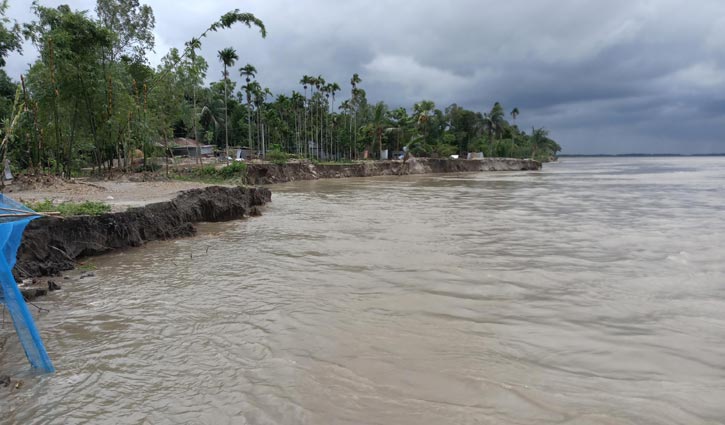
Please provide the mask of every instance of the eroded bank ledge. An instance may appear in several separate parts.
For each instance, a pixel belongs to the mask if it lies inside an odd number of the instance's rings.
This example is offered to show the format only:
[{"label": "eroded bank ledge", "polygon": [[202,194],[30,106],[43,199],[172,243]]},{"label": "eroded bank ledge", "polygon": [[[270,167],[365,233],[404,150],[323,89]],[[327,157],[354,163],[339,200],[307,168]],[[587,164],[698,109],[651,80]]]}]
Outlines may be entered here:
[{"label": "eroded bank ledge", "polygon": [[[271,200],[271,191],[265,188],[211,186],[182,192],[172,201],[155,203],[121,212],[92,216],[81,216],[65,218],[43,218],[32,221],[25,231],[14,271],[18,278],[52,276],[75,267],[77,258],[93,256],[124,248],[142,246],[145,242],[192,236],[196,231],[193,223],[229,221],[259,214],[259,208]],[[490,158],[481,160],[415,159],[408,161],[367,161],[353,164],[273,163],[248,163],[246,179],[248,184],[268,184],[294,181],[336,178],[493,171],[532,171],[541,169],[541,163],[533,160],[501,158]]]},{"label": "eroded bank ledge", "polygon": [[367,161],[350,164],[318,164],[305,162],[280,164],[268,163],[248,163],[246,175],[247,183],[254,185],[279,183],[303,180],[310,180],[334,178],[362,177],[446,173],[496,171],[533,171],[541,169],[541,163],[530,159],[498,158],[490,158],[479,160],[429,159],[416,158],[405,163],[401,161]]},{"label": "eroded bank ledge", "polygon": [[42,218],[32,221],[26,229],[17,256],[17,262],[14,271],[17,277],[23,278],[54,275],[62,271],[73,269],[78,258],[97,255],[124,248],[140,246],[149,241],[164,240],[195,235],[194,222],[221,222],[259,215],[259,208],[271,200],[271,190],[264,188],[210,186],[202,189],[194,189],[183,192],[171,201],[155,203],[123,212],[105,214],[97,216],[82,216],[63,218]]}]

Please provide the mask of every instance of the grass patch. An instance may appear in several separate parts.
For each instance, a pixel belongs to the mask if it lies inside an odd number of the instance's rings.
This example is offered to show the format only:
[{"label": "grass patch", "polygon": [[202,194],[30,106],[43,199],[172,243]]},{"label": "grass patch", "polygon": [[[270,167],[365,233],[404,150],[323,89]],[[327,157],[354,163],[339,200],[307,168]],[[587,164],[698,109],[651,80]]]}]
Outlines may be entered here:
[{"label": "grass patch", "polygon": [[66,202],[55,204],[50,199],[46,199],[43,201],[26,203],[25,205],[29,208],[37,212],[58,212],[63,216],[88,215],[98,215],[110,212],[112,207],[106,203],[93,201],[77,202]]}]

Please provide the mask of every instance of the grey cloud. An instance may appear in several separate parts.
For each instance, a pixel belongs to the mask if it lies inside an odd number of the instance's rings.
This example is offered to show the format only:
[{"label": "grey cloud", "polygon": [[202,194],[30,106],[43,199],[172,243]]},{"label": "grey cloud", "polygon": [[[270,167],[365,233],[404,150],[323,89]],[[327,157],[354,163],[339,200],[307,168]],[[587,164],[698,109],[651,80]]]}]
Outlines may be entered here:
[{"label": "grey cloud", "polygon": [[[257,14],[268,26],[269,37],[263,41],[255,31],[238,28],[214,34],[204,42],[203,52],[210,65],[208,79],[218,79],[221,71],[215,51],[233,45],[240,54],[240,64],[252,63],[259,69],[259,80],[277,94],[302,89],[298,82],[303,74],[320,75],[343,86],[343,98],[349,94],[349,78],[354,71],[360,73],[370,100],[384,100],[392,106],[411,106],[416,100],[433,99],[441,109],[453,102],[481,111],[489,109],[494,101],[501,101],[508,110],[516,106],[523,112],[517,121],[522,127],[546,126],[568,153],[664,152],[700,153],[725,152],[725,4],[717,0],[700,0],[695,7],[684,0],[617,0],[608,2],[574,0],[540,1],[514,0],[506,1],[455,0],[447,2],[413,1],[254,0],[236,5],[224,1],[178,2],[147,1],[155,9],[158,38],[156,61],[170,46],[180,46],[228,9],[237,7]],[[30,0],[15,0],[9,14],[28,21]],[[29,60],[12,57],[8,69],[12,76],[20,74]],[[71,7],[93,9],[92,1],[71,2]]]}]

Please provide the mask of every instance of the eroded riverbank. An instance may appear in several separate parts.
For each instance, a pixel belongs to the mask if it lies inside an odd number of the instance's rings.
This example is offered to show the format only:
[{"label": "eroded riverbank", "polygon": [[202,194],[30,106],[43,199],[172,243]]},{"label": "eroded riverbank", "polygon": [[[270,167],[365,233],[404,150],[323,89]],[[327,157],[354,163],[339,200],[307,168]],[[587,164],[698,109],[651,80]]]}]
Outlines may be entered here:
[{"label": "eroded riverbank", "polygon": [[317,164],[309,162],[302,162],[281,164],[267,163],[248,163],[246,178],[248,184],[258,185],[280,183],[304,180],[311,180],[337,178],[388,176],[453,173],[496,171],[533,171],[541,169],[541,162],[527,159],[503,158],[489,158],[478,160],[415,158],[405,162],[401,160],[391,161],[365,161],[348,164]]},{"label": "eroded riverbank", "polygon": [[171,201],[155,203],[121,212],[92,216],[80,216],[63,218],[45,217],[32,221],[26,229],[17,256],[17,263],[14,270],[17,276],[21,278],[53,275],[74,268],[78,258],[97,255],[120,249],[139,246],[150,241],[171,239],[193,235],[197,231],[193,223],[228,221],[261,214],[259,208],[271,201],[271,190],[264,188],[211,186],[206,188],[188,190],[181,193]]},{"label": "eroded riverbank", "polygon": [[[55,275],[62,271],[74,268],[79,258],[98,255],[117,249],[136,247],[153,240],[164,240],[190,236],[196,232],[193,223],[232,220],[258,214],[258,208],[271,200],[271,190],[226,186],[209,186],[198,182],[199,187],[180,192],[173,200],[153,203],[147,201],[170,198],[174,188],[187,188],[197,183],[171,181],[167,183],[171,189],[164,189],[164,182],[123,182],[81,183],[67,186],[59,195],[71,201],[92,200],[110,202],[118,212],[96,216],[82,216],[66,218],[43,218],[31,222],[25,232],[14,272],[20,279]],[[307,162],[279,164],[269,163],[248,163],[245,180],[248,184],[259,185],[309,180],[344,178],[495,171],[531,171],[541,169],[541,163],[533,160],[504,158],[490,158],[479,160],[426,159],[405,161],[368,161],[349,164],[318,164]],[[51,191],[37,190],[15,192],[20,198],[45,199]],[[127,206],[134,206],[127,211],[119,211]]]}]

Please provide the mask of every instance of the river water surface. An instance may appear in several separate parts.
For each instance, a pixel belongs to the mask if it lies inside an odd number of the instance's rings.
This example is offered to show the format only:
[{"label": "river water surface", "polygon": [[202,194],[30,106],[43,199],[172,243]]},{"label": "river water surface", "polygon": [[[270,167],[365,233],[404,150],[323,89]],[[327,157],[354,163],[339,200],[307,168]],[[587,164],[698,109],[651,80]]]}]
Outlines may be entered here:
[{"label": "river water surface", "polygon": [[178,424],[725,424],[725,158],[662,158],[656,159],[565,159],[538,172],[499,173],[317,181],[273,186],[273,201],[261,218],[204,226],[196,238],[159,243],[90,260],[97,267],[94,278],[64,280],[64,289],[39,301],[51,311],[35,316],[58,372],[52,376],[32,377],[10,326],[0,331],[0,372],[25,381],[19,390],[0,389],[0,423]]}]

